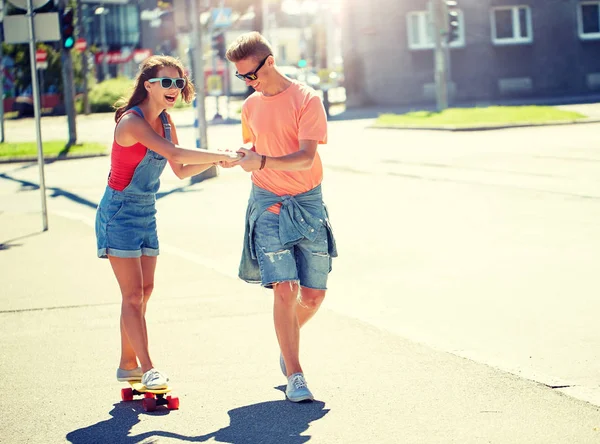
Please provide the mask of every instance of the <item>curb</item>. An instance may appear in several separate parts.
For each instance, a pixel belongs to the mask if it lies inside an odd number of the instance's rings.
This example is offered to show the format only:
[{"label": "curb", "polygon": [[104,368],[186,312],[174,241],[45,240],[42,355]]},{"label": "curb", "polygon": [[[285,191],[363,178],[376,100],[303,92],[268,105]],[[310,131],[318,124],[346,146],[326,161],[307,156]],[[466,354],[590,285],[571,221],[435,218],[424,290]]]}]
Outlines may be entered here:
[{"label": "curb", "polygon": [[469,126],[414,126],[392,125],[371,125],[366,128],[373,129],[386,129],[409,130],[421,130],[444,131],[458,132],[483,131],[516,128],[534,127],[553,126],[571,125],[595,123],[600,123],[600,118],[596,118],[592,119],[587,119],[568,121],[560,121],[544,123],[501,124],[497,125]]},{"label": "curb", "polygon": [[[44,156],[44,163],[47,163],[57,161],[72,160],[108,156],[109,152],[104,153],[90,154],[73,154],[65,156],[49,155],[51,156]],[[29,162],[37,162],[38,159],[36,154],[36,156],[20,156],[5,158],[0,158],[0,164],[16,163]]]}]

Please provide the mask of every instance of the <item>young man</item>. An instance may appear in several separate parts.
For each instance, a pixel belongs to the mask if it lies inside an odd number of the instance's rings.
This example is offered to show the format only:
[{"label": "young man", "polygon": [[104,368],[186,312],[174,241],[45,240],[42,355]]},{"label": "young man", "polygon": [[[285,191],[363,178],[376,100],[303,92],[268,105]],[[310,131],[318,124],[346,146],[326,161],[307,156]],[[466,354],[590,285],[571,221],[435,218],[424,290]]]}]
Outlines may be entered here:
[{"label": "young man", "polygon": [[290,401],[297,402],[315,399],[307,385],[299,359],[299,329],[316,313],[325,296],[327,280],[332,260],[337,254],[327,210],[322,200],[321,185],[324,170],[316,148],[327,141],[327,118],[322,102],[312,89],[289,79],[278,70],[268,41],[256,31],[240,36],[228,49],[226,56],[237,68],[236,76],[255,90],[242,106],[242,127],[244,143],[253,143],[252,150],[241,148],[238,152],[245,156],[235,164],[252,173],[252,188],[247,211],[244,247],[239,273],[240,278],[248,282],[261,284],[274,290],[274,325],[281,352],[280,359],[281,370],[288,379],[286,395]]}]

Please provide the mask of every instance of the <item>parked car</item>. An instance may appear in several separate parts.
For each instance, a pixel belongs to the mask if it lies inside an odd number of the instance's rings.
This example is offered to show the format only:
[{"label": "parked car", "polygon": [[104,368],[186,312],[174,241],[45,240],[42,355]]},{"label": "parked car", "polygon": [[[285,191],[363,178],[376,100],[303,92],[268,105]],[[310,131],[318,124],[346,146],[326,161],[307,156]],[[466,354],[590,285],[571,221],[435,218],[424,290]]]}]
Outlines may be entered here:
[{"label": "parked car", "polygon": [[[30,88],[28,88],[15,98],[12,107],[12,111],[17,112],[17,116],[18,118],[34,116],[34,106],[32,93]],[[41,95],[40,100],[43,114],[50,114],[60,113],[62,101],[60,95],[55,92],[50,92]]]}]

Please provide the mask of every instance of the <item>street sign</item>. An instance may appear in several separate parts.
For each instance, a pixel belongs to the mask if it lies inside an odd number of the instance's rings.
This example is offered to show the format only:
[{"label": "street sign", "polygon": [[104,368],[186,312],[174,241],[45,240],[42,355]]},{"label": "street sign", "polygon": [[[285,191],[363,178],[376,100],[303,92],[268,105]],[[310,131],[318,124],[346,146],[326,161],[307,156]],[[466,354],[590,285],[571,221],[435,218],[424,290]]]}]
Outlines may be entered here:
[{"label": "street sign", "polygon": [[87,48],[87,41],[83,38],[78,38],[75,43],[74,47],[77,51],[82,52]]},{"label": "street sign", "polygon": [[133,62],[138,64],[142,62],[153,54],[151,49],[135,49],[133,52]]},{"label": "street sign", "polygon": [[[38,13],[34,15],[35,36],[37,42],[52,42],[61,40],[58,19],[58,13],[53,12],[47,13]],[[13,44],[18,43],[25,43],[29,42],[29,25],[27,15],[17,15],[5,16],[2,24],[4,29],[5,43]]]},{"label": "street sign", "polygon": [[40,69],[47,69],[48,65],[48,54],[45,50],[41,49],[37,49],[36,52],[36,60],[37,68]]},{"label": "street sign", "polygon": [[96,64],[101,64],[106,60],[106,64],[120,64],[127,63],[131,61],[135,63],[140,63],[152,55],[152,50],[148,49],[136,49],[132,51],[128,50],[122,51],[110,51],[107,53],[99,52],[95,54],[95,58]]},{"label": "street sign", "polygon": [[36,62],[38,63],[47,61],[48,53],[43,49],[37,49],[36,52]]},{"label": "street sign", "polygon": [[211,11],[211,16],[212,24],[214,28],[218,28],[227,27],[232,24],[231,14],[232,16],[232,8],[213,8]]},{"label": "street sign", "polygon": [[[9,2],[18,8],[25,10],[29,9],[28,8],[28,0],[8,0]],[[32,5],[34,10],[38,9],[42,7],[47,3],[50,1],[48,0],[30,0],[32,1]]]}]

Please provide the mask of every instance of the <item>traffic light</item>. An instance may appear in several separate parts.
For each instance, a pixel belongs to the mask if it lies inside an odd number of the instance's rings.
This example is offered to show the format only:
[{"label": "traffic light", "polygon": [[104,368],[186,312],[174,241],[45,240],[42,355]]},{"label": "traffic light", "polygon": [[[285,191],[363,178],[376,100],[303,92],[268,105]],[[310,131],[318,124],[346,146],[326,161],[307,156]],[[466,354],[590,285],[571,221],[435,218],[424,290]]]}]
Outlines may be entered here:
[{"label": "traffic light", "polygon": [[225,59],[226,50],[225,43],[225,37],[223,33],[219,33],[212,36],[212,46],[213,50],[216,50],[218,55],[221,59]]},{"label": "traffic light", "polygon": [[445,3],[446,7],[447,21],[447,27],[448,29],[446,39],[447,37],[447,43],[450,43],[459,39],[459,17],[457,1],[451,0],[446,0]]},{"label": "traffic light", "polygon": [[73,9],[69,8],[63,11],[61,15],[61,29],[62,45],[63,49],[68,50],[72,49],[75,43],[74,30],[74,14]]}]

